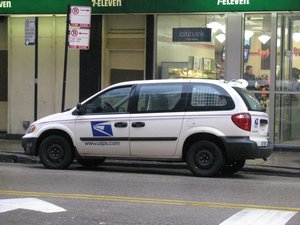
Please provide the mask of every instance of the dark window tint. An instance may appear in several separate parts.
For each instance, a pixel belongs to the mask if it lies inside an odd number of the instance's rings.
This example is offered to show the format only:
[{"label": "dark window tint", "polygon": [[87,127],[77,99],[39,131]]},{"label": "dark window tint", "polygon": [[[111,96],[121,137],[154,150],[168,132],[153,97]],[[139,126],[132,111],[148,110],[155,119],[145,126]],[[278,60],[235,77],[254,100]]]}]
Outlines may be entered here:
[{"label": "dark window tint", "polygon": [[148,85],[142,85],[139,90],[138,95],[137,104],[137,108],[136,112],[140,113],[163,112],[170,112],[183,111],[184,109],[185,100],[183,90],[183,84],[150,84]]},{"label": "dark window tint", "polygon": [[188,110],[191,111],[199,111],[220,110],[230,110],[235,108],[234,104],[232,99],[228,93],[222,88],[218,86],[210,84],[192,84],[190,91],[188,105]]},{"label": "dark window tint", "polygon": [[264,109],[262,105],[259,101],[255,96],[255,95],[248,91],[248,90],[235,87],[233,87],[242,98],[244,101],[249,111],[264,111]]},{"label": "dark window tint", "polygon": [[131,91],[131,87],[121,87],[123,88],[118,88],[106,91],[106,92],[99,95],[84,104],[85,112],[85,114],[109,113],[123,113],[128,112],[128,105]]}]

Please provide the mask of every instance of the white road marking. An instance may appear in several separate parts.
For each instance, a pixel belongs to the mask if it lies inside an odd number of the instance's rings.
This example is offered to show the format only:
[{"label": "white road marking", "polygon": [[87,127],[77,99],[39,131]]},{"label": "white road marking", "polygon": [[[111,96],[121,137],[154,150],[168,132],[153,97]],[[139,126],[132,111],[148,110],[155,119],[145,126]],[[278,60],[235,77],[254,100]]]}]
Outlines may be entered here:
[{"label": "white road marking", "polygon": [[241,211],[240,211],[220,224],[221,225],[267,225],[265,224],[272,225],[284,225],[298,212],[288,211],[271,210],[255,209],[245,209]]},{"label": "white road marking", "polygon": [[66,211],[65,209],[48,202],[35,198],[17,198],[13,199],[0,199],[0,213],[1,213],[18,209],[24,209],[38,211],[46,213],[51,213],[62,212]]}]

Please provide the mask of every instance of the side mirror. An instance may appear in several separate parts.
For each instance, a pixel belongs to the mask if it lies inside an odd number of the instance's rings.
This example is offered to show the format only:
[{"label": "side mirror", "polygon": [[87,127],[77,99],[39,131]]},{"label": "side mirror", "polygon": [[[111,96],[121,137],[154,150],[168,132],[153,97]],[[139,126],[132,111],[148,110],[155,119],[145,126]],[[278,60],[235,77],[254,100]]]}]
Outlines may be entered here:
[{"label": "side mirror", "polygon": [[76,106],[76,111],[78,115],[82,115],[83,113],[83,107],[81,103],[79,101]]}]

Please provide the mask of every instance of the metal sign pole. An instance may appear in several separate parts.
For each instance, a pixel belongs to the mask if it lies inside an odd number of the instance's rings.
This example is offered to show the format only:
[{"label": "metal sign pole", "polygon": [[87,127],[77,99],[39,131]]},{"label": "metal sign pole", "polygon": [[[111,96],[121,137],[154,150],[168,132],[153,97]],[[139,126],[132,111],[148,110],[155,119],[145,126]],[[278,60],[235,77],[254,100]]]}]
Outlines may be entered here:
[{"label": "metal sign pole", "polygon": [[34,90],[34,121],[38,120],[37,119],[38,103],[38,17],[36,17],[35,20],[35,74],[34,85],[35,83]]},{"label": "metal sign pole", "polygon": [[62,98],[61,111],[64,111],[65,105],[65,99],[66,85],[67,73],[67,69],[68,51],[68,44],[69,28],[69,24],[70,8],[71,8],[69,4],[68,7],[67,14],[66,29],[65,46],[65,52],[64,63],[63,80],[62,94]]}]

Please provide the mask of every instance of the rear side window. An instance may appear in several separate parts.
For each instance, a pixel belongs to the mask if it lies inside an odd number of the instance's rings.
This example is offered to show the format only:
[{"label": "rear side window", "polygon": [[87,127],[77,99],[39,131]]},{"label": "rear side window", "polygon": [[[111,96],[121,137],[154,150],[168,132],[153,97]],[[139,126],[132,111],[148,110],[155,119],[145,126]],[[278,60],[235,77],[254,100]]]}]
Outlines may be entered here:
[{"label": "rear side window", "polygon": [[210,84],[193,84],[191,88],[190,89],[188,104],[188,111],[200,111],[221,110],[230,110],[234,109],[235,106],[233,101],[229,94],[222,88],[216,85]]},{"label": "rear side window", "polygon": [[183,90],[184,86],[183,84],[151,84],[149,85],[141,85],[139,89],[137,100],[137,108],[136,112],[139,113],[167,112],[174,112],[183,111],[185,106],[184,96]]},{"label": "rear side window", "polygon": [[248,91],[248,90],[236,87],[233,87],[242,98],[244,101],[249,111],[264,111],[264,109],[262,105],[259,101],[255,96],[255,95]]}]

